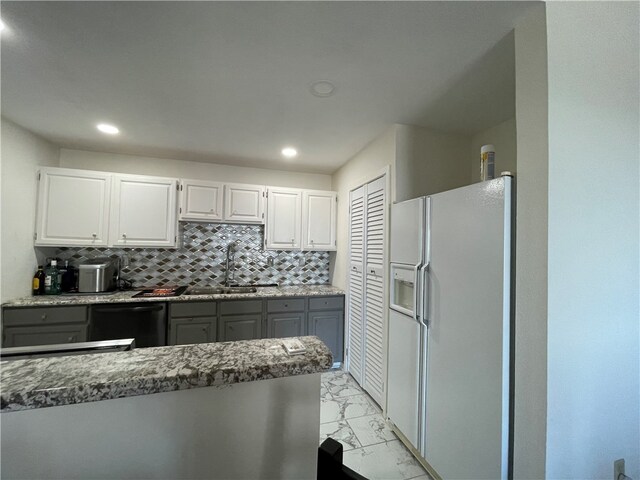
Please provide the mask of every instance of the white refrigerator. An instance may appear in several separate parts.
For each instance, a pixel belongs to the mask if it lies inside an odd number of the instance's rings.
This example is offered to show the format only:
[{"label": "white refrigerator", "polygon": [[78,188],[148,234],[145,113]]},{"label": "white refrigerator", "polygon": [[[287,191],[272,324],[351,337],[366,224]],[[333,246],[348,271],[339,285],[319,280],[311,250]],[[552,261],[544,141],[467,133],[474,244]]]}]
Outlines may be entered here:
[{"label": "white refrigerator", "polygon": [[387,415],[396,428],[424,458],[442,479],[505,479],[509,477],[511,432],[510,423],[511,402],[510,385],[511,372],[512,276],[512,177],[504,176],[497,179],[391,205],[391,219],[388,385]]}]

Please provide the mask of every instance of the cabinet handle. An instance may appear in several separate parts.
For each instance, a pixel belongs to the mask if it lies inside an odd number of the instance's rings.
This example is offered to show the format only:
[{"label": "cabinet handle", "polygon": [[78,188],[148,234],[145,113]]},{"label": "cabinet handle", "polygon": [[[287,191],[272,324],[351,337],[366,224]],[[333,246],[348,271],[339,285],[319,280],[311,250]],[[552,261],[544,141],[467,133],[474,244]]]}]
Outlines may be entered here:
[{"label": "cabinet handle", "polygon": [[375,274],[375,270],[373,268],[372,270],[371,268],[370,273]]},{"label": "cabinet handle", "polygon": [[47,315],[46,314],[42,314],[41,318],[43,319],[41,320],[45,320],[47,317]]},{"label": "cabinet handle", "polygon": [[127,236],[125,232],[124,234],[123,232],[122,237],[126,239],[126,235]]},{"label": "cabinet handle", "polygon": [[207,327],[202,327],[202,331],[205,332],[207,332],[208,328],[207,330]]},{"label": "cabinet handle", "polygon": [[69,338],[68,336],[68,342],[72,342],[76,341],[73,339],[75,338],[74,336],[70,336]]},{"label": "cabinet handle", "polygon": [[95,239],[97,236],[97,234],[96,233],[92,233],[92,237]]}]

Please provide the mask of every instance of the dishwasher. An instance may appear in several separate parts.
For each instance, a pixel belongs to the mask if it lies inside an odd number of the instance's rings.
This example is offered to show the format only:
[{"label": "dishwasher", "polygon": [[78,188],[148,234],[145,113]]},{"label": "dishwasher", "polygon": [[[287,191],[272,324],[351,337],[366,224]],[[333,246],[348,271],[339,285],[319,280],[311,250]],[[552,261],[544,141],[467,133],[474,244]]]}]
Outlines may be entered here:
[{"label": "dishwasher", "polygon": [[90,308],[89,341],[111,340],[129,338],[135,338],[135,348],[163,346],[167,345],[167,319],[165,303],[155,303],[112,305],[95,305]]}]

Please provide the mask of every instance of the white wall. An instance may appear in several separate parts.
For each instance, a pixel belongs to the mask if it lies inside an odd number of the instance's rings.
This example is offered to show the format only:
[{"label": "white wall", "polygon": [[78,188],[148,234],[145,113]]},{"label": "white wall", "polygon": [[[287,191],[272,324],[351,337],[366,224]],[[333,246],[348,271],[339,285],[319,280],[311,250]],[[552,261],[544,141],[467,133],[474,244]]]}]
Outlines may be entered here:
[{"label": "white wall", "polygon": [[548,2],[547,8],[548,79],[549,83],[549,152],[548,401],[546,474],[548,478],[612,478],[614,459],[625,458],[627,476],[640,479],[640,409],[639,206],[640,166],[639,107],[639,4],[635,2]]},{"label": "white wall", "polygon": [[[166,392],[6,413],[2,414],[1,444],[2,456],[1,470],[2,478],[13,479],[186,479],[190,480],[269,479],[314,480],[317,476],[318,439],[320,432],[320,373]],[[127,355],[123,352],[109,355]]]},{"label": "white wall", "polygon": [[547,268],[547,202],[548,174],[547,67],[545,5],[540,3],[515,28],[516,74],[516,116],[517,126],[518,172],[516,179],[517,204],[516,245],[515,385],[514,428],[514,479],[545,479],[546,414]]},{"label": "white wall", "polygon": [[331,190],[331,176],[327,175],[244,167],[198,162],[97,152],[68,149],[62,148],[60,152],[60,167],[123,173],[210,180],[226,182],[249,183],[273,186],[327,190]]},{"label": "white wall", "polygon": [[474,134],[471,138],[471,151],[469,157],[471,160],[471,171],[470,175],[471,183],[480,182],[480,150],[483,145],[488,144],[493,144],[496,150],[495,173],[497,177],[503,171],[510,171],[514,174],[517,170],[517,143],[516,120],[514,117],[486,130]]},{"label": "white wall", "polygon": [[332,175],[332,189],[338,192],[337,239],[338,250],[331,257],[331,284],[346,290],[347,263],[348,259],[349,195],[350,191],[386,167],[390,168],[391,182],[391,188],[390,197],[393,202],[395,198],[395,190],[394,186],[396,147],[396,126],[394,125],[380,135]]},{"label": "white wall", "polygon": [[466,168],[469,162],[469,136],[436,132],[426,128],[407,125],[398,125],[396,129],[396,201],[402,201],[420,196],[433,194],[466,185],[470,183]]},{"label": "white wall", "polygon": [[36,172],[39,166],[58,166],[58,148],[52,144],[4,118],[1,118],[1,219],[0,298],[2,302],[31,294],[31,283],[38,261],[33,247],[37,190]]}]

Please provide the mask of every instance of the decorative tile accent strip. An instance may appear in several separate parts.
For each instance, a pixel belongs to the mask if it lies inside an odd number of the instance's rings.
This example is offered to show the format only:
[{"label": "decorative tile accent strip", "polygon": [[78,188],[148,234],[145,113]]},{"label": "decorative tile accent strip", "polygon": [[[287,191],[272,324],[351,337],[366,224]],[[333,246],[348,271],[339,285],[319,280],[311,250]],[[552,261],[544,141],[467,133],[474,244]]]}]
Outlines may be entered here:
[{"label": "decorative tile accent strip", "polygon": [[[281,285],[309,285],[329,283],[329,252],[267,251],[263,249],[264,225],[181,223],[179,230],[179,245],[177,249],[155,248],[119,248],[67,247],[56,249],[55,256],[76,265],[88,259],[103,256],[120,257],[123,262],[122,277],[134,281],[134,287],[165,285],[207,285],[223,283],[227,245],[231,242],[236,242],[234,283],[277,283]],[[273,258],[273,267],[268,266],[268,258]],[[300,265],[302,259],[305,265]]]}]

